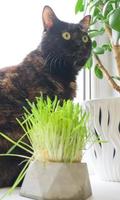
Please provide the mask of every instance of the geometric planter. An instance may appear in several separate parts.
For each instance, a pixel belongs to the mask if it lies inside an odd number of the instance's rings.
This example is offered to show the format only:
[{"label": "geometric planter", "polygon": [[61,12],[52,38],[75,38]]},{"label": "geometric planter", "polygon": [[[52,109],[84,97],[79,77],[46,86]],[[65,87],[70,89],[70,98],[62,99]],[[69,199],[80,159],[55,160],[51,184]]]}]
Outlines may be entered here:
[{"label": "geometric planter", "polygon": [[95,174],[100,178],[107,181],[120,181],[120,98],[118,97],[113,97],[115,98],[99,99],[93,100],[85,102],[86,107],[89,112],[91,113],[90,116],[90,128],[98,140],[103,140],[107,142],[105,143],[94,143],[92,147],[92,148],[89,149],[89,155],[87,161],[87,163],[91,164]]},{"label": "geometric planter", "polygon": [[30,166],[29,166],[25,177],[22,186],[20,193],[23,196],[34,199],[39,200],[84,200],[91,196],[91,189],[88,172],[86,163],[60,163],[54,162],[42,163],[36,160],[32,162],[31,162]]}]

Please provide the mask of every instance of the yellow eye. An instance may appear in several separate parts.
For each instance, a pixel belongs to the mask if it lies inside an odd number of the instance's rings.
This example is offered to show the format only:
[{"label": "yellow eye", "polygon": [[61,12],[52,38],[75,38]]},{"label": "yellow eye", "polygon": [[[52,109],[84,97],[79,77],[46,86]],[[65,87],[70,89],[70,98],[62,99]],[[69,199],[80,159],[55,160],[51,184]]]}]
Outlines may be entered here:
[{"label": "yellow eye", "polygon": [[83,37],[82,35],[82,41],[85,43],[87,43],[89,39],[88,36],[84,35]]},{"label": "yellow eye", "polygon": [[64,32],[63,34],[62,32],[62,37],[66,40],[70,40],[71,38],[71,36],[69,32]]}]

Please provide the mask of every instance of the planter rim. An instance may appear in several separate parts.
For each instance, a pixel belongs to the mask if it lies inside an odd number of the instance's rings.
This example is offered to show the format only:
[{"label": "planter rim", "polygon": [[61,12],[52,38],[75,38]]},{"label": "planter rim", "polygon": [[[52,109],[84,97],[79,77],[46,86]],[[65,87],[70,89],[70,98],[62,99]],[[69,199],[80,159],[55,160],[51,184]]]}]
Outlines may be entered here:
[{"label": "planter rim", "polygon": [[85,104],[91,102],[97,102],[108,101],[119,100],[120,102],[120,97],[107,97],[105,98],[97,98],[89,100],[84,101]]},{"label": "planter rim", "polygon": [[85,162],[70,162],[72,163],[68,162],[51,162],[53,161],[49,162],[51,161],[47,162],[42,162],[38,160],[34,160],[30,162],[32,163],[36,162],[41,164],[42,165],[46,165],[44,166],[48,165],[52,165],[50,164],[55,165],[87,165],[87,163]]}]

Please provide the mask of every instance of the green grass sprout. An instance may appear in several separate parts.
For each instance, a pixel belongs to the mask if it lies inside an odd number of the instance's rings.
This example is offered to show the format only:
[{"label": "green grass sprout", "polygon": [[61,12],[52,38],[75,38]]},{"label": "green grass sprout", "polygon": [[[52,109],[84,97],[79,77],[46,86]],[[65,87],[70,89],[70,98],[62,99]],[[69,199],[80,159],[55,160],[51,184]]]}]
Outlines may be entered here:
[{"label": "green grass sprout", "polygon": [[[20,173],[12,187],[8,191],[4,197],[8,194],[13,191],[16,186],[18,185],[25,175],[30,162],[33,160],[38,160],[45,163],[50,162],[80,162],[82,158],[82,151],[85,150],[86,143],[94,143],[93,136],[88,127],[89,115],[83,108],[83,107],[78,104],[73,103],[71,100],[63,101],[62,106],[59,100],[58,100],[56,96],[53,102],[48,96],[46,100],[44,100],[43,96],[36,98],[35,102],[31,102],[27,99],[28,107],[24,109],[25,111],[21,120],[17,119],[17,120],[24,132],[24,135],[17,141],[15,141],[11,138],[4,134],[0,132],[0,136],[12,143],[13,145],[5,154],[1,154],[0,156],[11,156],[22,157],[26,163],[23,169]],[[14,154],[13,151],[16,147],[18,147],[24,150],[32,156],[30,157],[24,155]],[[27,136],[29,143],[25,143],[24,138]]]},{"label": "green grass sprout", "polygon": [[74,104],[71,100],[63,101],[63,105],[61,106],[59,101],[56,96],[53,103],[49,97],[45,100],[41,97],[37,97],[36,102],[30,103],[32,102],[28,101],[29,109],[25,108],[25,112],[23,117],[23,121],[17,120],[23,129],[29,140],[31,144],[32,148],[34,152],[34,158],[43,162],[49,161],[56,162],[76,162],[81,160],[81,152],[85,147],[87,141],[91,138],[91,134],[87,127],[88,117],[89,119],[89,114],[83,110],[82,106],[78,104]]}]

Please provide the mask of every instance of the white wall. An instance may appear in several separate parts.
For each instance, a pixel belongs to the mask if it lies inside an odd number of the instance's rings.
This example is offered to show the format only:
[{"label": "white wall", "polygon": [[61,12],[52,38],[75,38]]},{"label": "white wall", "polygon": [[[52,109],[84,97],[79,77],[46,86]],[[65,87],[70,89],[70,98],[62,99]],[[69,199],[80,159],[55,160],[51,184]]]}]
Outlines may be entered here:
[{"label": "white wall", "polygon": [[36,47],[39,43],[41,39],[42,27],[42,22],[41,18],[42,10],[44,5],[50,5],[56,13],[59,18],[63,20],[73,22],[77,21],[77,23],[80,19],[80,15],[75,16],[74,10],[75,4],[75,0],[64,1],[66,0],[0,0],[0,67],[7,66],[18,63],[24,58],[27,53],[36,48]]}]

